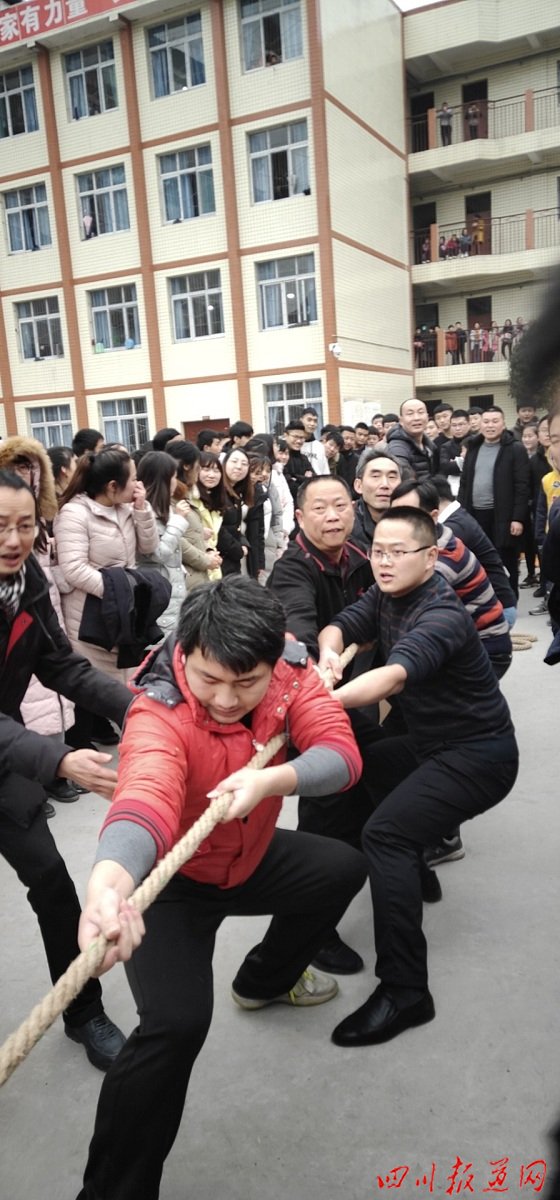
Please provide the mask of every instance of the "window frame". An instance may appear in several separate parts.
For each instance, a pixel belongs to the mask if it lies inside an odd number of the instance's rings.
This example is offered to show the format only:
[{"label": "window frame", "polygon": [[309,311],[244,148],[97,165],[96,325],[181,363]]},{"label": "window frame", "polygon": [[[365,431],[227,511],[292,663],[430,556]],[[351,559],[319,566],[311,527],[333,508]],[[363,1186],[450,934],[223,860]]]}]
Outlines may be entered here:
[{"label": "window frame", "polygon": [[[103,433],[106,442],[118,442],[127,447],[131,452],[149,441],[149,415],[146,395],[137,396],[108,398],[98,401],[99,426]],[[115,405],[115,414],[105,413],[103,407],[107,405]],[[131,405],[133,411],[127,412],[120,411],[127,405]],[[127,426],[127,422],[133,426],[133,436],[130,438],[130,430]],[[109,428],[110,423],[114,424],[113,429]],[[139,411],[142,404],[144,411]]]},{"label": "window frame", "polygon": [[[62,336],[61,317],[58,295],[15,302],[15,306],[21,353],[23,361],[41,361],[48,359],[64,357],[64,348]],[[40,354],[41,344],[39,337],[39,327],[41,323],[45,323],[49,342],[50,354]],[[23,331],[28,329],[32,332],[34,353],[30,354],[25,353],[25,346],[27,338]],[[42,313],[33,310],[44,304],[46,305],[46,311]],[[28,315],[20,311],[27,306],[32,310]],[[53,334],[53,331],[58,325],[58,341]],[[51,309],[48,305],[57,306]]]},{"label": "window frame", "polygon": [[[135,349],[141,346],[141,338],[137,289],[135,283],[114,284],[89,291],[88,295],[92,333],[92,345],[96,353],[107,353]],[[113,345],[113,331],[118,331],[114,319],[119,312],[122,316],[123,338],[121,344]],[[101,329],[101,319],[104,315],[109,344],[104,344],[103,338],[98,336]],[[100,293],[105,293],[105,303],[94,303],[94,296]],[[122,293],[120,299],[109,299],[109,293],[118,291]],[[126,289],[134,290],[134,297],[126,297],[124,293]],[[99,317],[100,324],[95,319]],[[133,345],[126,344],[131,341]]]},{"label": "window frame", "polygon": [[[0,73],[0,140],[9,137],[15,137],[38,131],[39,125],[33,65],[29,63],[11,70]],[[25,128],[13,130],[14,112],[14,103],[10,102],[9,97],[21,96],[21,117]],[[16,74],[19,78],[16,86],[10,86],[7,81]],[[30,72],[31,82],[23,81],[24,72]],[[4,127],[7,132],[2,132]]]},{"label": "window frame", "polygon": [[[240,0],[239,8],[240,24],[241,62],[245,73],[293,61],[303,57],[303,29],[301,0],[277,0],[275,8],[265,7],[267,0],[253,0],[251,6],[257,10],[244,16],[243,8],[250,0]],[[290,15],[298,13],[296,43],[296,53],[285,53],[289,47],[289,39],[287,27]],[[255,43],[252,56],[250,50],[251,27],[258,28],[258,52]],[[277,27],[276,37],[267,25],[277,17]],[[248,56],[252,60],[248,64]]]},{"label": "window frame", "polygon": [[[163,219],[165,225],[179,224],[186,220],[193,220],[216,214],[216,204],[212,152],[211,142],[185,147],[158,155],[159,181]],[[185,197],[181,180],[185,179],[194,180],[195,204],[199,211],[190,214],[185,211]],[[176,179],[178,207],[176,218],[168,215],[168,204],[165,185]],[[213,207],[201,209],[200,199],[207,187],[211,188]],[[195,157],[194,166],[180,166],[180,155],[193,153]],[[175,170],[163,170],[164,159],[176,158]],[[209,159],[205,162],[199,162],[199,154],[209,151]],[[209,176],[209,182],[202,186],[203,176]],[[189,181],[192,199],[193,186]]]},{"label": "window frame", "polygon": [[[38,251],[52,245],[52,240],[46,183],[42,182],[33,184],[29,184],[3,192],[3,198],[10,255]],[[14,247],[12,243],[12,225],[10,220],[17,216],[22,245]],[[25,192],[33,192],[33,197],[30,202],[26,202],[21,198]],[[41,231],[41,222],[38,215],[44,209],[43,222],[46,216],[46,227]],[[8,205],[8,197],[17,197],[18,203],[13,205]],[[39,199],[36,194],[38,189],[44,189],[44,199]],[[27,219],[31,221],[31,228],[26,228],[26,218],[25,214],[33,214]],[[48,233],[48,240],[43,240],[44,233]],[[27,246],[28,234],[32,244]]]},{"label": "window frame", "polygon": [[[205,85],[207,81],[204,45],[202,10],[195,10],[175,19],[168,20],[152,25],[146,29],[146,34],[152,98],[156,100],[175,95]],[[177,54],[181,46],[184,60],[184,73],[181,77],[182,82],[176,84]],[[164,40],[158,45],[151,41],[160,29],[164,34]],[[200,43],[200,56],[197,60],[192,54],[192,48],[195,43]],[[202,78],[193,78],[193,64],[197,64],[196,70],[201,73]],[[189,34],[189,23],[193,24],[197,21],[199,28]],[[177,27],[177,36],[169,36],[169,30]],[[182,22],[183,28],[182,34],[178,27]],[[158,74],[161,80],[158,84]]]},{"label": "window frame", "polygon": [[[314,378],[267,383],[263,385],[263,393],[267,427],[268,431],[275,436],[282,436],[286,425],[290,420],[299,419],[304,408],[311,405],[316,408],[319,428],[324,424],[322,385],[321,379]],[[289,394],[289,390],[301,389],[301,397]],[[274,389],[277,393],[276,397],[272,397],[270,393]],[[283,415],[274,417],[273,413],[281,413]]]},{"label": "window frame", "polygon": [[[120,163],[98,168],[76,175],[76,184],[80,213],[81,241],[89,240],[98,236],[107,236],[112,234],[125,232],[130,230],[130,216],[125,163]],[[115,202],[116,195],[124,194],[127,224],[120,226],[116,225],[117,209]],[[113,223],[113,229],[101,229],[100,211],[104,220],[106,215],[101,207],[103,197],[108,197],[109,212]],[[123,175],[123,181],[115,181],[111,178],[109,185],[97,184],[96,177],[108,172],[112,177],[113,173],[122,169]],[[86,212],[86,202],[90,197],[90,207],[94,208],[92,224],[88,232],[85,224]],[[91,176],[93,183],[92,188],[80,191],[80,180],[86,180]]]},{"label": "window frame", "polygon": [[[68,110],[71,121],[77,121],[116,111],[119,107],[119,103],[116,72],[116,63],[113,38],[106,38],[101,41],[90,43],[64,54],[64,70]],[[88,77],[91,73],[96,80],[99,106],[95,111],[90,111],[91,98],[88,92]],[[79,98],[84,108],[84,112],[78,112],[74,99],[71,80],[82,81]],[[111,84],[115,103],[109,104],[107,98],[109,89],[105,79],[105,72],[111,72]],[[83,62],[84,55],[90,54],[97,50],[97,60],[96,64]],[[102,59],[101,54],[102,47],[111,45],[112,58]],[[70,67],[69,60],[79,54],[81,61],[79,66]]]},{"label": "window frame", "polygon": [[[261,260],[255,264],[256,270],[259,305],[260,328],[263,332],[285,328],[297,328],[316,323],[318,319],[316,281],[315,255],[312,251],[307,253],[269,260]],[[277,288],[280,296],[282,320],[275,323],[269,323],[268,317],[272,308],[265,303],[267,292],[273,293]],[[275,274],[265,278],[259,278],[260,268],[275,267]],[[279,269],[292,262],[294,263],[294,271],[284,273]],[[302,270],[302,264],[305,259],[312,259],[312,269]],[[314,307],[314,315],[308,316],[310,304]],[[295,312],[296,320],[290,320],[290,312]],[[296,289],[292,294],[288,293],[288,288]],[[295,300],[295,305],[288,303]]]},{"label": "window frame", "polygon": [[[220,268],[210,268],[209,270],[199,271],[177,276],[170,276],[168,282],[171,307],[173,338],[175,343],[198,341],[207,338],[223,337],[225,333],[223,302],[223,288]],[[196,328],[202,312],[219,314],[221,329],[209,328],[216,320],[215,316],[206,317],[208,328],[207,332],[197,333]],[[186,308],[187,318],[186,326],[190,332],[185,335],[178,332],[179,327],[177,314],[180,310],[182,317]],[[182,291],[174,290],[173,284],[185,280],[187,285]],[[190,282],[195,281],[201,277],[205,278],[203,287],[189,286]],[[208,277],[214,275],[218,277],[216,284],[209,284]],[[197,303],[202,297],[204,301],[203,308]]]},{"label": "window frame", "polygon": [[[311,189],[309,179],[309,127],[307,117],[296,120],[248,132],[248,148],[251,185],[251,199],[253,204],[271,203],[301,195],[311,195]],[[267,194],[258,198],[257,164],[266,160],[267,164],[266,178]],[[294,170],[295,165],[294,156],[305,149],[305,160],[302,159],[303,175],[301,182],[302,186],[297,186],[298,172]],[[265,147],[253,150],[251,144],[253,139],[266,137],[268,143]],[[297,140],[292,140],[292,132],[300,126],[305,126],[305,137]],[[270,144],[286,129],[286,142],[277,145]],[[286,157],[285,170],[282,170],[281,155]],[[278,187],[284,194],[273,194]],[[260,179],[261,187],[265,180]]]},{"label": "window frame", "polygon": [[[72,415],[70,403],[66,404],[47,404],[26,409],[28,435],[35,438],[47,449],[53,446],[71,446],[73,436]],[[31,421],[34,414],[41,414],[41,420],[36,422]],[[56,417],[51,420],[48,416],[52,412],[56,412]]]}]

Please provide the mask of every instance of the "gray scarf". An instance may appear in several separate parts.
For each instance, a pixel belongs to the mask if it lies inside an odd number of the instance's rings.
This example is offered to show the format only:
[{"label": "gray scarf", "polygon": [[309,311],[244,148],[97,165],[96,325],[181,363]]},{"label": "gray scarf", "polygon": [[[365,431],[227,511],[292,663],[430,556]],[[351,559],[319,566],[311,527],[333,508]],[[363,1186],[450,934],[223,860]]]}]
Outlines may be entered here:
[{"label": "gray scarf", "polygon": [[26,574],[26,568],[25,563],[20,570],[14,576],[6,577],[0,580],[0,606],[4,611],[10,623],[14,620],[20,606],[22,596],[25,588]]}]

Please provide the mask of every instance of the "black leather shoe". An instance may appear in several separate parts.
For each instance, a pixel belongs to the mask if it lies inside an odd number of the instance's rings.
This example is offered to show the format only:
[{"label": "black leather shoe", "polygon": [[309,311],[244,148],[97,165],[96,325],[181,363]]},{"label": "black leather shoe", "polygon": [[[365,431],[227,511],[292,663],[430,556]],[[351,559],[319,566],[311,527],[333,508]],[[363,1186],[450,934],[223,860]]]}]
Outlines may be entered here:
[{"label": "black leather shoe", "polygon": [[339,1024],[332,1033],[332,1040],[336,1045],[350,1047],[381,1043],[391,1039],[410,1027],[431,1021],[435,1016],[434,1000],[428,990],[419,1002],[399,1010],[390,992],[380,984],[371,997],[356,1011]]},{"label": "black leather shoe", "polygon": [[64,778],[54,780],[44,787],[50,798],[63,803],[71,803],[76,801],[78,797],[78,793],[74,785]]},{"label": "black leather shoe", "polygon": [[364,962],[360,955],[343,941],[335,929],[314,958],[311,965],[329,973],[344,975],[350,975],[360,972],[364,967]]},{"label": "black leather shoe", "polygon": [[45,815],[47,819],[51,819],[56,815],[54,806],[48,801],[45,801],[43,806]]},{"label": "black leather shoe", "polygon": [[97,1068],[102,1071],[107,1071],[117,1057],[125,1043],[126,1039],[124,1035],[104,1012],[78,1027],[65,1026],[66,1036],[71,1040],[84,1046],[89,1061]]}]

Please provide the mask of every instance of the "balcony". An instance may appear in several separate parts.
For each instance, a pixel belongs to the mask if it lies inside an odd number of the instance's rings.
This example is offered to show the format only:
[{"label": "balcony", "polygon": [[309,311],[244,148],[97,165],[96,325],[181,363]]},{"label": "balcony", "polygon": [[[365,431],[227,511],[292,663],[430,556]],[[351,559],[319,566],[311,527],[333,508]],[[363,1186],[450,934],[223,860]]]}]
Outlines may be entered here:
[{"label": "balcony", "polygon": [[463,217],[442,227],[436,224],[414,232],[412,236],[412,283],[432,296],[468,290],[474,293],[482,288],[491,289],[506,281],[514,284],[533,281],[547,273],[560,256],[560,209],[555,208],[494,217],[490,220],[477,221],[469,218],[466,227]]},{"label": "balcony", "polygon": [[486,177],[509,173],[514,168],[522,169],[557,158],[560,144],[560,92],[555,88],[530,90],[504,99],[477,102],[478,113],[474,125],[467,104],[449,108],[453,115],[450,134],[446,133],[436,108],[429,109],[425,115],[408,121],[409,158],[408,164],[412,188],[417,192],[426,192],[444,182],[460,182],[461,178],[472,178],[474,169],[480,182]]},{"label": "balcony", "polygon": [[455,327],[448,332],[440,327],[418,328],[414,340],[415,380],[417,387],[435,388],[458,387],[462,386],[476,388],[492,384],[507,383],[509,375],[509,363],[512,351],[525,332],[527,325],[510,325],[509,329],[501,328],[494,322],[491,329],[479,329],[475,340],[473,331],[466,330],[467,340],[460,355],[455,338]]}]

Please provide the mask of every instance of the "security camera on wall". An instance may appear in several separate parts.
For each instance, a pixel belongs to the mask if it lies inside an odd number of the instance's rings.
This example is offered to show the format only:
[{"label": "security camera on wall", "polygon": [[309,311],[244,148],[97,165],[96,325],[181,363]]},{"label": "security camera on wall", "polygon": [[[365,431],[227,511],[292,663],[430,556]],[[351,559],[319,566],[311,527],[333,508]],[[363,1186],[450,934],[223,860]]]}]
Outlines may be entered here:
[{"label": "security camera on wall", "polygon": [[328,348],[335,358],[340,359],[342,352],[341,347],[337,340],[329,344]]}]

